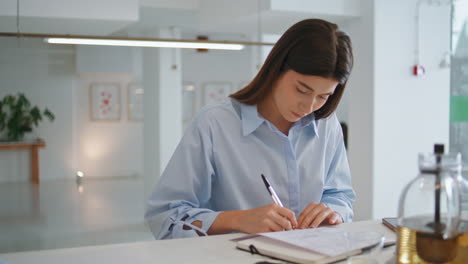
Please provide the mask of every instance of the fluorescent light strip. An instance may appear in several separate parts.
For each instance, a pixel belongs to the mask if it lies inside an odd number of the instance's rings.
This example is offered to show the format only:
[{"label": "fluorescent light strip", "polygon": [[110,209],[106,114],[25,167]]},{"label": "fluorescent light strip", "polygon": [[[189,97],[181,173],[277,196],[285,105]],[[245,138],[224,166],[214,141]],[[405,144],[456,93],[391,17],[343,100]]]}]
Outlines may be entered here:
[{"label": "fluorescent light strip", "polygon": [[191,42],[183,41],[185,42],[169,41],[156,41],[134,40],[127,40],[105,39],[98,39],[72,38],[45,38],[44,41],[48,43],[55,44],[66,44],[89,45],[96,45],[119,46],[148,47],[175,48],[209,49],[230,50],[242,50],[245,46],[240,44],[218,43],[211,43]]}]

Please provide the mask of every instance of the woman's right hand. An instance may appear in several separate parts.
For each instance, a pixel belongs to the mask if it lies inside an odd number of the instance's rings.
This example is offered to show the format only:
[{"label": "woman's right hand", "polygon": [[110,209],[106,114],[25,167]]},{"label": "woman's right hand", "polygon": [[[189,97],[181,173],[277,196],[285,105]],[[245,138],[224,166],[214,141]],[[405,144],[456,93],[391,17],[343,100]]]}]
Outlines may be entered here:
[{"label": "woman's right hand", "polygon": [[252,233],[271,232],[276,231],[291,230],[297,226],[297,221],[295,217],[294,212],[288,209],[275,204],[270,204],[265,206],[257,208],[252,209],[244,210],[238,216],[237,223],[238,227],[236,228],[239,231],[246,233]]}]

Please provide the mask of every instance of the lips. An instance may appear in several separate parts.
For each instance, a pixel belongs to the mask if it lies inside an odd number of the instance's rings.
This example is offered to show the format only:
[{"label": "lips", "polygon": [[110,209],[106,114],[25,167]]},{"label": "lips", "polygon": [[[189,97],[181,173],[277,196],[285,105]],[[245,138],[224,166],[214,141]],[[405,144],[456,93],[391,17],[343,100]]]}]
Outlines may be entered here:
[{"label": "lips", "polygon": [[298,118],[302,118],[303,117],[295,112],[292,112],[293,115]]}]

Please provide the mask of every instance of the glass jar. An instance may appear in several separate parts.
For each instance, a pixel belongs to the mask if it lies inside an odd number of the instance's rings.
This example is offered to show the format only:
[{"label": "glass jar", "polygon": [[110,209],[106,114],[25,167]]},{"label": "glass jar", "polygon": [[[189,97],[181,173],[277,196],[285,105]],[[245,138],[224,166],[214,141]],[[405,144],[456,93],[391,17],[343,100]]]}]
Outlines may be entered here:
[{"label": "glass jar", "polygon": [[452,264],[468,264],[468,166],[464,164],[462,172],[459,176],[458,174],[457,180],[459,187],[461,198],[461,214],[460,219],[459,234],[457,242],[458,247],[457,251],[457,255]]},{"label": "glass jar", "polygon": [[397,250],[397,264],[410,263],[414,264],[423,263],[453,263],[457,255],[457,243],[459,235],[460,209],[460,198],[458,178],[461,173],[461,154],[450,154],[444,155],[444,145],[435,145],[433,154],[419,154],[419,174],[404,189],[400,198],[399,207]]}]

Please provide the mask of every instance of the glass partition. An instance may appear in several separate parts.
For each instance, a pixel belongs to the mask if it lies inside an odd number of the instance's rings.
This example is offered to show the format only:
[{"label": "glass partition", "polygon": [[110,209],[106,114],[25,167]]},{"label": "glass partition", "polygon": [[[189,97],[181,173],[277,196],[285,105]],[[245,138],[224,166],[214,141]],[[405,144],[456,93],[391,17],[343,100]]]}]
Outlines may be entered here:
[{"label": "glass partition", "polygon": [[[187,125],[199,109],[208,104],[217,102],[247,83],[253,74],[251,47],[238,51],[164,49],[165,54],[149,58],[143,58],[149,48],[66,45],[45,44],[42,38],[32,38],[0,37],[0,100],[10,95],[18,99],[21,94],[42,111],[46,108],[56,117],[52,122],[44,117],[25,137],[17,140],[9,139],[6,134],[0,134],[0,171],[0,253],[153,240],[153,235],[143,222],[147,191],[154,186],[144,186],[149,182],[155,182],[159,175],[158,171],[147,173],[145,164],[155,163],[162,151],[171,152],[152,144],[153,135],[146,140],[144,136],[145,125],[157,124],[155,129],[161,134],[175,134],[175,131],[160,131],[166,127],[165,120],[175,119],[180,116],[180,128]],[[143,97],[161,88],[161,73],[166,67],[170,72],[175,64],[178,73],[166,91],[178,91],[181,96],[163,95],[171,108],[180,99],[178,106],[185,107],[177,113],[155,123],[160,108],[155,101],[144,101]],[[153,60],[157,85],[153,87],[144,87],[145,60]],[[30,166],[33,147],[26,147],[24,142],[37,145],[36,154],[38,160],[39,184],[30,181],[34,165]],[[250,41],[246,35],[224,33],[221,37],[214,32],[211,37],[215,39],[229,38],[239,41]],[[144,102],[153,104],[154,109],[144,116]],[[182,38],[197,38],[185,35],[188,29],[182,28]],[[154,149],[150,152],[145,151],[146,147]],[[219,67],[227,62],[229,67]]]},{"label": "glass partition", "polygon": [[450,150],[456,152],[461,152],[465,164],[468,164],[468,0],[459,0],[453,2],[452,21],[452,47],[451,70],[451,85],[450,134]]}]

